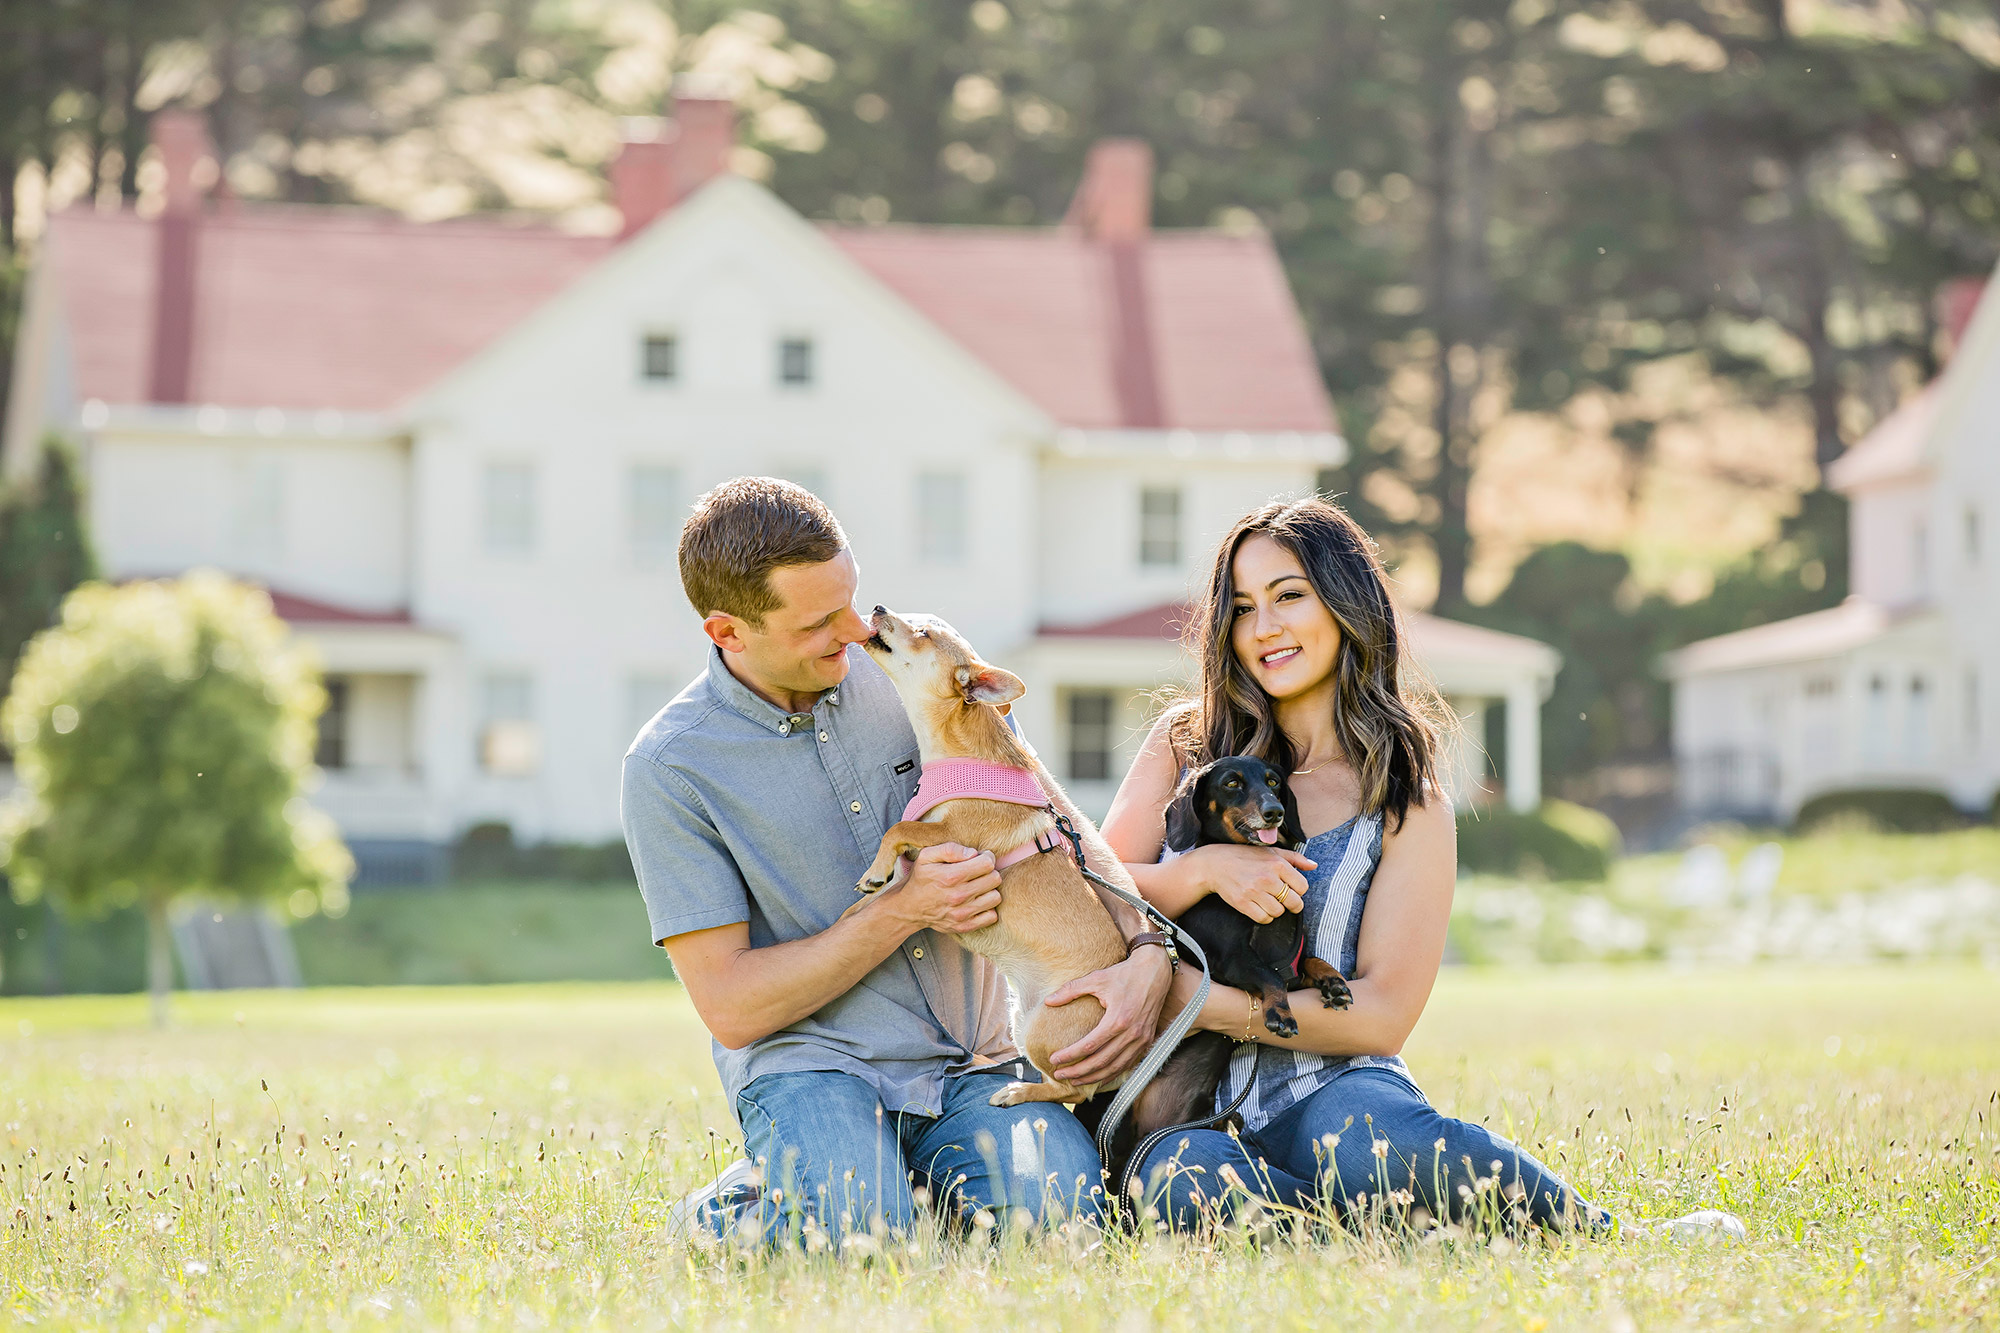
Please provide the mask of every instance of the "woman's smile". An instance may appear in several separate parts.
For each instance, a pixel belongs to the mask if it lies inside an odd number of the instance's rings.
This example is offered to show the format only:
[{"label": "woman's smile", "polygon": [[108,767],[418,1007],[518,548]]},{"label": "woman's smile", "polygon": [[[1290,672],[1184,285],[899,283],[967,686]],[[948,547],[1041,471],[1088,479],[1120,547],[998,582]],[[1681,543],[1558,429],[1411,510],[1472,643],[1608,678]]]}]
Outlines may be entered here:
[{"label": "woman's smile", "polygon": [[1260,665],[1267,669],[1276,668],[1296,658],[1303,650],[1294,645],[1267,651],[1259,656]]}]

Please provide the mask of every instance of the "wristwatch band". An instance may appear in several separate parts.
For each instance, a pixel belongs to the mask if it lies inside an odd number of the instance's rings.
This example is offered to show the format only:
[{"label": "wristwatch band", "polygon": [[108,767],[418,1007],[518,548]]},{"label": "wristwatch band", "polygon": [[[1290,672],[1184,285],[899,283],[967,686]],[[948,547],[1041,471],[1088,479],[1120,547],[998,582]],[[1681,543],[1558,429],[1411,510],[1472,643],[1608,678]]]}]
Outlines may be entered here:
[{"label": "wristwatch band", "polygon": [[1149,945],[1159,945],[1165,950],[1169,958],[1172,969],[1177,971],[1179,962],[1178,953],[1173,940],[1168,933],[1157,931],[1146,931],[1135,935],[1127,941],[1127,959],[1137,948]]}]

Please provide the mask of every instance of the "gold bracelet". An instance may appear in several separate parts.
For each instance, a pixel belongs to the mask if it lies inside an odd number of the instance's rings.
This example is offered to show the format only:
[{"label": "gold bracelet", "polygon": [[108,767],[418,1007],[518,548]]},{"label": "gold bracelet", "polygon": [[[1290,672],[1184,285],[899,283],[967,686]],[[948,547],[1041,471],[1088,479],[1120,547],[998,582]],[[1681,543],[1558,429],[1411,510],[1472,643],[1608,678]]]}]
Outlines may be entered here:
[{"label": "gold bracelet", "polygon": [[1253,994],[1248,996],[1249,1008],[1246,1018],[1245,1034],[1240,1040],[1244,1043],[1250,1043],[1256,1040],[1254,1035],[1255,1023],[1261,1009],[1261,997]]}]

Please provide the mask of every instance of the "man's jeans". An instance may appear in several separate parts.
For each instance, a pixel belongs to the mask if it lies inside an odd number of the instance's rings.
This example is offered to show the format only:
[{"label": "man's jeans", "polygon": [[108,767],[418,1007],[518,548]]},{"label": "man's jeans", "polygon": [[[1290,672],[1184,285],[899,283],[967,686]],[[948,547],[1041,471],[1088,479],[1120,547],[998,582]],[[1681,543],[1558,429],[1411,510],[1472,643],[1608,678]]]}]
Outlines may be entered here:
[{"label": "man's jeans", "polygon": [[1439,1221],[1523,1212],[1535,1225],[1603,1230],[1612,1226],[1610,1215],[1583,1199],[1537,1159],[1486,1128],[1439,1114],[1408,1079],[1390,1069],[1354,1067],[1240,1140],[1220,1131],[1193,1131],[1164,1140],[1141,1165],[1136,1178],[1147,1182],[1146,1200],[1177,1230],[1227,1218],[1252,1198],[1312,1211],[1324,1199],[1345,1217],[1362,1210],[1403,1217],[1420,1207]]},{"label": "man's jeans", "polygon": [[[835,1245],[850,1231],[867,1233],[879,1222],[891,1232],[908,1231],[916,1212],[912,1175],[941,1217],[964,1221],[985,1207],[1000,1226],[1019,1218],[1019,1209],[1033,1222],[1098,1218],[1102,1187],[1100,1162],[1091,1137],[1066,1107],[1044,1103],[994,1108],[987,1099],[1012,1079],[1012,1071],[975,1071],[946,1080],[941,1116],[889,1112],[866,1083],[853,1075],[825,1070],[760,1075],[738,1094],[736,1109],[749,1157],[763,1173],[764,1185],[754,1222],[770,1240],[798,1236],[809,1216]],[[734,1222],[739,1231],[754,1223],[745,1216]]]}]

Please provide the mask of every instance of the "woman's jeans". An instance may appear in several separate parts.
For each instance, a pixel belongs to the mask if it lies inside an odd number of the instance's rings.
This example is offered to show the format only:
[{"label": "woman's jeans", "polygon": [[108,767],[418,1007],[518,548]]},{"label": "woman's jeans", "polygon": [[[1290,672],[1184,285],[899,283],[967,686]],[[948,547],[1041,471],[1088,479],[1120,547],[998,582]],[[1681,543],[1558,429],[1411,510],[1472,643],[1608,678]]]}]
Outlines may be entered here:
[{"label": "woman's jeans", "polygon": [[1609,1228],[1611,1216],[1583,1199],[1538,1160],[1483,1127],[1439,1114],[1407,1078],[1387,1068],[1352,1067],[1241,1140],[1219,1130],[1192,1131],[1163,1140],[1140,1165],[1136,1178],[1147,1183],[1145,1199],[1176,1230],[1230,1218],[1250,1199],[1306,1210],[1317,1209],[1323,1197],[1343,1217],[1376,1212],[1417,1221],[1419,1208],[1440,1221],[1488,1215],[1500,1220],[1521,1214],[1541,1226]]},{"label": "woman's jeans", "polygon": [[1096,1221],[1102,1192],[1100,1160],[1090,1136],[1067,1107],[1042,1103],[996,1108],[987,1099],[1014,1078],[1012,1071],[975,1071],[947,1079],[940,1116],[889,1112],[863,1080],[843,1072],[818,1071],[762,1075],[739,1092],[736,1108],[748,1155],[765,1178],[757,1219],[769,1240],[799,1233],[808,1217],[836,1244],[848,1232],[868,1233],[878,1222],[892,1231],[908,1231],[916,1211],[912,1174],[944,1217],[961,1220],[986,1207],[1003,1224],[1022,1210],[1036,1223],[1073,1217]]}]

